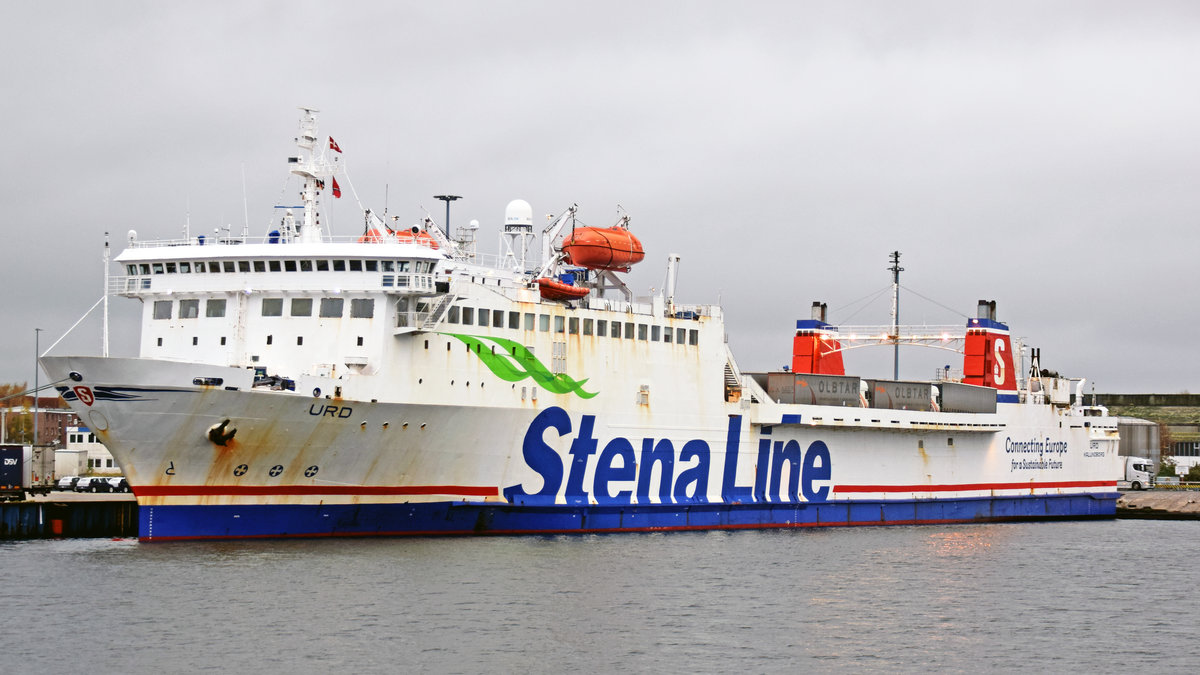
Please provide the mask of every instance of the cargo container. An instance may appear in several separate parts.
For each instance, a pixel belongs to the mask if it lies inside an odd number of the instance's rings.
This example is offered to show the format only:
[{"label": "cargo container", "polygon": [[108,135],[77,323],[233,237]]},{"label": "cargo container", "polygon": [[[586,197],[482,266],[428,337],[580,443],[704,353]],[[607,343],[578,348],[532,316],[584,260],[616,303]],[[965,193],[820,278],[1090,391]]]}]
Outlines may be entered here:
[{"label": "cargo container", "polygon": [[53,486],[53,452],[52,448],[26,446],[14,444],[0,445],[0,500],[23,500],[27,492],[31,494],[48,494]]},{"label": "cargo container", "polygon": [[867,380],[868,388],[868,400],[870,407],[883,409],[932,411],[933,393],[933,385],[928,382],[895,381],[887,380]]},{"label": "cargo container", "polygon": [[941,412],[995,413],[997,409],[996,389],[988,387],[951,382],[937,382],[936,387],[940,390],[939,405]]},{"label": "cargo container", "polygon": [[862,407],[861,378],[848,376],[801,374],[786,372],[767,373],[767,394],[778,403],[844,406]]}]

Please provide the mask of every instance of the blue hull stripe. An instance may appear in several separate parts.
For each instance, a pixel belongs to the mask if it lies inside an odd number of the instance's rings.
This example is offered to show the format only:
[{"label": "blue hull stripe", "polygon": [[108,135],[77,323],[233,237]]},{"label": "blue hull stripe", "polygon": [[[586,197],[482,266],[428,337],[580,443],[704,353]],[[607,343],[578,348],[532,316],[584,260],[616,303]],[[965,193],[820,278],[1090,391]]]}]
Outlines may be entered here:
[{"label": "blue hull stripe", "polygon": [[1118,492],[1084,494],[962,498],[927,500],[871,500],[789,504],[582,506],[523,506],[458,502],[339,505],[145,506],[139,507],[139,538],[146,541],[188,539],[279,537],[581,533],[598,532],[922,524],[1114,517]]}]

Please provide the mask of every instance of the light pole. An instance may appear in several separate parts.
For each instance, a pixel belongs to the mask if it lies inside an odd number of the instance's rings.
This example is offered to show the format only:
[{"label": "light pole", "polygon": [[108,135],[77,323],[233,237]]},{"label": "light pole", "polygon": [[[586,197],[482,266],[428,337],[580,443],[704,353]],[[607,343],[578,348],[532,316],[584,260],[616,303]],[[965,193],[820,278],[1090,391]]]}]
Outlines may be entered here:
[{"label": "light pole", "polygon": [[37,360],[40,356],[40,332],[44,329],[35,328],[35,386],[33,391],[34,405],[33,434],[33,441],[32,445],[35,449],[38,443],[39,417],[39,407],[38,403],[39,385],[39,373],[40,367]]},{"label": "light pole", "polygon": [[438,195],[433,198],[446,202],[446,216],[444,226],[447,239],[449,239],[449,224],[450,203],[461,198],[460,196],[452,195]]},{"label": "light pole", "polygon": [[905,269],[899,266],[899,261],[901,254],[899,251],[895,251],[890,254],[892,265],[888,268],[893,274],[892,331],[892,337],[894,348],[894,380],[899,380],[898,362],[899,344],[899,273]]}]

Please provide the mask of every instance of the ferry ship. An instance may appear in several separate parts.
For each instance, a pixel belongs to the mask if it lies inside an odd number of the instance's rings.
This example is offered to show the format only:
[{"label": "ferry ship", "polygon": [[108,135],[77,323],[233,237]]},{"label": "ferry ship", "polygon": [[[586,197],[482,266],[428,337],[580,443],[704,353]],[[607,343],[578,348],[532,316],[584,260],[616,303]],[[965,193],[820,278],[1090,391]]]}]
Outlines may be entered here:
[{"label": "ferry ship", "polygon": [[[610,227],[582,226],[573,205],[536,233],[532,207],[517,199],[506,210],[501,254],[489,260],[475,252],[469,227],[453,237],[429,218],[410,229],[365,208],[363,233],[338,239],[321,226],[324,200],[340,194],[341,147],[318,134],[316,110],[302,109],[297,154],[287,160],[303,203],[282,209],[278,225],[262,236],[199,236],[173,241],[141,241],[132,231],[107,291],[143,303],[139,357],[43,356],[40,362],[66,400],[118,460],[139,503],[139,538],[144,541],[261,537],[549,533],[907,524],[1107,517],[1115,515],[1118,430],[1103,408],[1084,405],[1081,381],[1058,377],[1027,359],[989,301],[957,331],[923,335],[894,326],[872,337],[829,324],[821,303],[791,331],[792,366],[777,372],[743,373],[728,347],[721,306],[680,304],[675,297],[678,256],[667,256],[668,283],[654,298],[636,298],[620,277],[646,256],[626,216]],[[888,344],[934,340],[962,345],[962,370],[926,382],[847,376],[842,354],[871,340]],[[530,260],[539,233],[541,258]]]}]

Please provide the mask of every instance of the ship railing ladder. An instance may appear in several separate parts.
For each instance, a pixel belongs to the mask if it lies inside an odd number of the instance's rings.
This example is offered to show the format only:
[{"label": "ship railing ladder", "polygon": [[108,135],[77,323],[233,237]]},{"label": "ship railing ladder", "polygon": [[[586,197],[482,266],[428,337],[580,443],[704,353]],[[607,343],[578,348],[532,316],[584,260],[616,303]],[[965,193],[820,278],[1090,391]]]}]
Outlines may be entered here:
[{"label": "ship railing ladder", "polygon": [[445,315],[456,297],[453,293],[446,293],[443,296],[424,319],[421,325],[421,330],[429,330],[436,326]]},{"label": "ship railing ladder", "polygon": [[725,347],[727,358],[724,370],[724,382],[727,387],[741,388],[742,384],[742,375],[735,362],[732,352],[726,343]]}]

